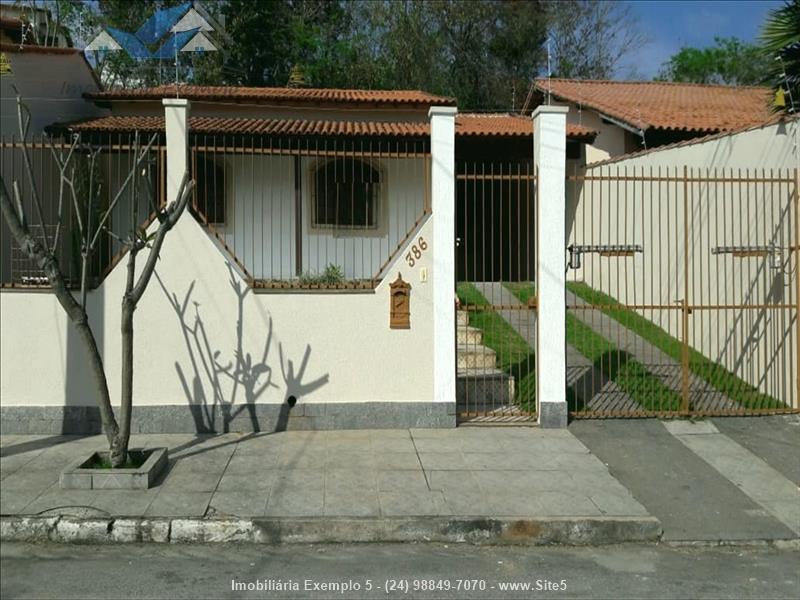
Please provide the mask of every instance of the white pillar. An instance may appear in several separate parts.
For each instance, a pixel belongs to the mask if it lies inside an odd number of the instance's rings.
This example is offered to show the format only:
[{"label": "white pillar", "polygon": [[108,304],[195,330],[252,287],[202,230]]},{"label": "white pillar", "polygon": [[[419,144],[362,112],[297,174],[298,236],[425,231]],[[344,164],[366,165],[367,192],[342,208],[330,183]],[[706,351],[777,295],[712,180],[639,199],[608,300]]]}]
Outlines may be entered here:
[{"label": "white pillar", "polygon": [[188,99],[164,98],[162,102],[164,107],[166,138],[166,199],[168,203],[177,199],[182,179],[187,168],[188,154],[188,125],[187,121],[190,105]]},{"label": "white pillar", "polygon": [[433,223],[433,238],[432,247],[433,257],[434,353],[434,401],[455,404],[456,388],[455,309],[455,170],[454,148],[456,107],[432,107],[429,111],[431,138],[431,203]]},{"label": "white pillar", "polygon": [[534,164],[538,173],[536,280],[538,303],[536,346],[536,379],[539,423],[541,427],[566,427],[568,414],[566,399],[566,320],[565,267],[566,238],[565,221],[566,117],[569,107],[555,106],[540,106],[533,112]]}]

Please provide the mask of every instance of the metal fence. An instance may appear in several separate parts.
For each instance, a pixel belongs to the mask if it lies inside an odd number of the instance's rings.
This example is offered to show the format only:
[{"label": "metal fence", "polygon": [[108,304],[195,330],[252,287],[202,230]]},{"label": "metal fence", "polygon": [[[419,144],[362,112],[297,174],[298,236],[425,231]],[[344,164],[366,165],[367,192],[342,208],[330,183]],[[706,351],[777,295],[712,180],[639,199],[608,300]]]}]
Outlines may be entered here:
[{"label": "metal fence", "polygon": [[536,334],[535,278],[536,226],[536,175],[531,164],[464,163],[457,166],[456,217],[456,274],[458,302],[457,321],[457,410],[459,420],[503,422],[531,421],[536,416],[535,338]]},{"label": "metal fence", "polygon": [[567,301],[568,395],[573,416],[621,416],[736,415],[797,411],[800,382],[800,355],[797,350],[800,279],[798,268],[798,171],[669,168],[619,168],[606,165],[567,177],[569,235]]},{"label": "metal fence", "polygon": [[[82,237],[78,225],[79,218],[91,229],[96,229],[133,168],[135,137],[131,134],[83,135],[76,144],[74,138],[42,136],[34,137],[23,143],[20,138],[12,136],[0,138],[0,170],[7,193],[13,197],[13,186],[16,181],[24,213],[31,233],[52,247],[69,286],[80,286]],[[145,171],[137,173],[152,182],[151,186],[138,185],[137,202],[133,202],[133,188],[128,186],[109,214],[100,231],[97,244],[89,262],[89,286],[96,286],[124,254],[124,241],[135,227],[147,226],[152,215],[154,203],[163,201],[164,148],[155,143],[142,163]],[[43,271],[20,249],[3,218],[0,222],[0,286],[32,288],[49,286]],[[30,172],[26,166],[25,150],[30,164]],[[59,164],[64,164],[72,149],[71,157],[64,168]],[[75,187],[75,198],[71,192],[70,187]],[[141,146],[146,146],[146,140],[140,140]],[[36,203],[34,187],[39,199]]]},{"label": "metal fence", "polygon": [[196,216],[234,261],[254,288],[261,290],[324,289],[373,289],[386,274],[388,268],[430,212],[430,150],[427,138],[350,138],[246,136],[196,134],[190,137],[192,172],[197,185],[193,206]]}]

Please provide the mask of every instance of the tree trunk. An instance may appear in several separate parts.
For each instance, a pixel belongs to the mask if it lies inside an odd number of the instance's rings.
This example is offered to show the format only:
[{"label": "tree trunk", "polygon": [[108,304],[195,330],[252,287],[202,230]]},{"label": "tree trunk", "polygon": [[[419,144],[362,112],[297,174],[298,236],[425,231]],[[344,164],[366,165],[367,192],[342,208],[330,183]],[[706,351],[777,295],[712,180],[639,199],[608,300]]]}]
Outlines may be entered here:
[{"label": "tree trunk", "polygon": [[120,467],[126,462],[130,436],[133,388],[133,343],[134,337],[133,320],[135,305],[127,293],[123,298],[121,316],[121,336],[122,340],[121,369],[121,387],[120,424],[118,435],[116,437],[116,442],[112,447],[110,459],[113,467]]},{"label": "tree trunk", "polygon": [[74,325],[87,352],[97,395],[97,401],[105,434],[111,446],[117,437],[119,429],[111,406],[109,390],[102,359],[85,308],[77,302],[65,284],[63,276],[55,256],[45,251],[41,243],[33,237],[25,224],[20,219],[10,200],[4,181],[0,176],[0,209],[13,236],[25,254],[34,260],[44,272],[50,283],[54,294],[70,320]]}]

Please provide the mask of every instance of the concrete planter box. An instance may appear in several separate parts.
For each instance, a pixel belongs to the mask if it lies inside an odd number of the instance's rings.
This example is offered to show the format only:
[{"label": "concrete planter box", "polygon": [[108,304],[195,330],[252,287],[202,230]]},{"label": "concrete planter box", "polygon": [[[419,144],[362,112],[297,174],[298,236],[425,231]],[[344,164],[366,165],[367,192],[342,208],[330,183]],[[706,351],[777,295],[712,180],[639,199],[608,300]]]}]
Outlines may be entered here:
[{"label": "concrete planter box", "polygon": [[129,454],[134,455],[138,454],[146,460],[139,468],[107,469],[90,468],[91,464],[99,459],[107,460],[109,452],[94,452],[88,458],[84,458],[72,464],[60,474],[60,488],[67,489],[149,489],[167,465],[168,455],[166,448],[155,448],[149,449],[135,448],[129,450]]}]

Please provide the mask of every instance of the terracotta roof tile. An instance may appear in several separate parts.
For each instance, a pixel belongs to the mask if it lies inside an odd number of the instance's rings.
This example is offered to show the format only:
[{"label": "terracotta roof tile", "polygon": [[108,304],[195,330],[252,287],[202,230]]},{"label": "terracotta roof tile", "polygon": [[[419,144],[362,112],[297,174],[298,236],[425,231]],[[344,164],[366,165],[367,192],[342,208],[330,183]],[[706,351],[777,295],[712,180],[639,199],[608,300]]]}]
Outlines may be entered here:
[{"label": "terracotta roof tile", "polygon": [[710,133],[737,129],[761,123],[770,118],[771,114],[769,103],[773,93],[766,87],[742,87],[664,82],[634,82],[597,80],[539,79],[535,83],[535,90],[541,94],[546,94],[550,90],[555,98],[581,104],[637,128],[693,131]]},{"label": "terracotta roof tile", "polygon": [[[532,122],[529,116],[507,113],[465,113],[456,115],[456,134],[464,136],[520,137],[532,136]],[[579,140],[595,138],[597,132],[578,124],[567,124],[567,138]]]},{"label": "terracotta roof tile", "polygon": [[[379,136],[396,137],[424,137],[429,135],[429,124],[425,122],[360,121],[337,121],[313,120],[205,117],[189,117],[189,128],[192,133],[208,134],[271,135]],[[515,115],[494,113],[480,115],[472,114],[458,115],[456,119],[456,136],[514,137],[531,136],[532,130],[530,118]],[[155,116],[107,116],[74,123],[52,126],[78,132],[115,132],[132,131],[151,132],[164,130],[164,118]],[[568,124],[567,136],[572,139],[580,140],[592,138],[596,133],[585,127]]]},{"label": "terracotta roof tile", "polygon": [[416,90],[376,90],[330,89],[256,87],[208,86],[180,85],[163,85],[149,88],[129,89],[116,89],[86,94],[87,98],[95,100],[150,100],[179,95],[190,100],[202,101],[255,102],[366,105],[391,105],[412,106],[455,105],[455,98],[439,96]]},{"label": "terracotta roof tile", "polygon": [[[291,135],[317,135],[419,137],[428,135],[429,125],[423,122],[393,122],[331,121],[319,120],[194,117],[189,116],[189,132],[203,134],[224,134]],[[107,116],[69,124],[54,126],[54,128],[65,128],[72,131],[101,132],[133,131],[152,132],[164,130],[164,118],[155,116]]]}]

